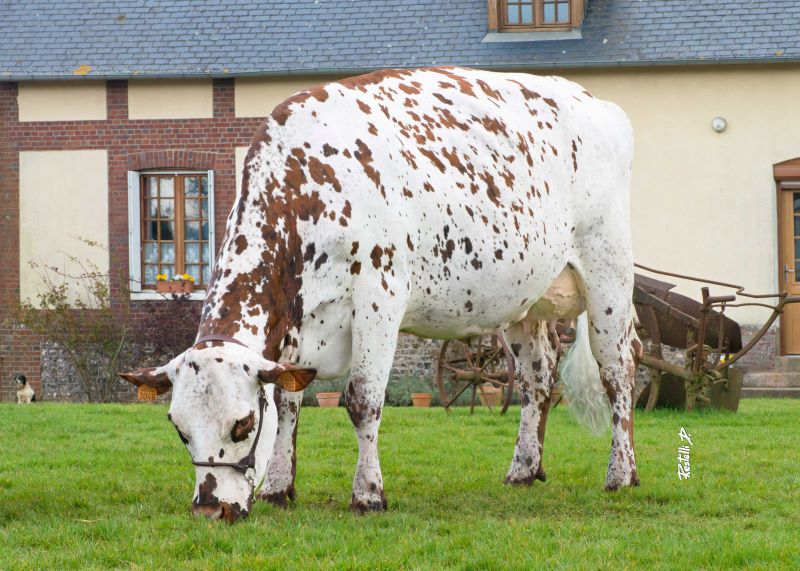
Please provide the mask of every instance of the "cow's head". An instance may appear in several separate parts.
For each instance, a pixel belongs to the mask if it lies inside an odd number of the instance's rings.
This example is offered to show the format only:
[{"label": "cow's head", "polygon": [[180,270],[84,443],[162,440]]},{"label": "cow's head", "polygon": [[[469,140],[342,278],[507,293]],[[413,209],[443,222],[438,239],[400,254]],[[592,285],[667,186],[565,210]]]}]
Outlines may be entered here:
[{"label": "cow's head", "polygon": [[[254,451],[254,442],[261,423],[260,449],[265,441],[274,441],[277,425],[273,402],[265,402],[265,410],[260,412],[260,390],[270,384],[289,390],[303,390],[313,379],[317,371],[268,361],[246,348],[235,344],[215,342],[202,344],[189,349],[162,367],[141,369],[119,375],[135,385],[152,387],[162,394],[172,389],[173,393],[168,416],[188,450],[194,463],[239,463]],[[192,506],[194,515],[233,522],[249,513],[253,498],[255,471],[249,468],[244,474],[229,466],[201,466],[195,465],[196,485]]]}]

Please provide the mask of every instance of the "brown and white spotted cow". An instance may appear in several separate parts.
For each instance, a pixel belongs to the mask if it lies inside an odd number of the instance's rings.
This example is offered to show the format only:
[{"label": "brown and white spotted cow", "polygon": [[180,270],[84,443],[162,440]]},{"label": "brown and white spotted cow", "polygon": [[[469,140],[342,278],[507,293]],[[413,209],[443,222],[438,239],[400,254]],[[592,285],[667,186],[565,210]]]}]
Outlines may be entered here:
[{"label": "brown and white spotted cow", "polygon": [[[169,416],[183,436],[196,466],[195,512],[232,521],[250,511],[252,483],[230,464],[247,455],[260,425],[259,390],[266,384],[298,390],[314,377],[331,379],[350,372],[345,402],[360,445],[350,507],[360,513],[387,508],[378,454],[378,433],[385,391],[400,330],[431,338],[457,338],[502,330],[519,363],[522,408],[519,438],[506,482],[523,485],[545,477],[540,460],[557,354],[542,320],[588,312],[578,343],[584,358],[575,383],[589,391],[595,377],[613,408],[612,447],[605,486],[610,490],[638,483],[634,457],[631,397],[637,340],[632,325],[631,296],[633,279],[628,197],[632,155],[632,129],[624,112],[565,79],[454,68],[381,71],[324,85],[295,95],[274,109],[255,136],[246,159],[241,190],[233,207],[205,301],[196,345],[163,367],[125,374],[129,381],[174,390]],[[280,506],[295,498],[295,442],[301,393],[274,388],[277,430],[261,497]]]}]

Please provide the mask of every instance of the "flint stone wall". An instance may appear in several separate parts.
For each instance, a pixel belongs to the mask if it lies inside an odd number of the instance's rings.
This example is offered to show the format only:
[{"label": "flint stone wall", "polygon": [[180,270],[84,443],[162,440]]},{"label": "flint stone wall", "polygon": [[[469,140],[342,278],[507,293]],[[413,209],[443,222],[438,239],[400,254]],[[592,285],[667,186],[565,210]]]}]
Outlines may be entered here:
[{"label": "flint stone wall", "polygon": [[[389,392],[406,394],[417,391],[433,392],[433,380],[440,345],[439,341],[419,338],[411,335],[401,334],[399,338],[392,371]],[[78,378],[63,349],[54,342],[42,342],[41,367],[42,389],[41,400],[56,402],[86,402],[86,396],[80,385]],[[135,402],[137,399],[135,387],[120,378],[114,380],[118,402]],[[306,395],[309,403],[315,402],[314,393],[318,391],[335,390],[343,390],[346,378],[335,381],[320,381],[315,383]],[[159,397],[159,401],[169,401],[169,394]]]},{"label": "flint stone wall", "polygon": [[[428,340],[405,334],[400,334],[389,385],[387,389],[387,402],[396,406],[410,403],[410,392],[437,392],[434,383],[436,363],[441,342],[437,340]],[[42,376],[42,391],[41,400],[67,402],[82,402],[86,400],[73,369],[61,348],[52,343],[46,342],[42,344],[41,366]],[[749,354],[737,363],[737,367],[747,370],[754,369],[765,370],[774,368],[777,353],[776,329],[771,329]],[[332,381],[316,381],[305,394],[304,401],[309,404],[315,403],[314,393],[325,391],[345,391],[346,378]],[[122,402],[136,402],[136,391],[134,387],[121,379],[117,379],[117,401]],[[667,360],[683,365],[684,351],[664,347],[664,356]],[[647,385],[649,377],[641,366],[637,376],[637,393]],[[755,327],[743,327],[743,342],[747,342],[758,329]],[[169,393],[160,397],[158,401],[169,401]]]}]

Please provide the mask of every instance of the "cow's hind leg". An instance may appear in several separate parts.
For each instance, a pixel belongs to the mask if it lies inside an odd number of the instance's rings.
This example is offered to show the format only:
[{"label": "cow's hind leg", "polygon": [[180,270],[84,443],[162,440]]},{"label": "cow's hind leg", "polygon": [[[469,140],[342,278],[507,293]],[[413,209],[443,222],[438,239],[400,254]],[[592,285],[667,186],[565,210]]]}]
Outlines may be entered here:
[{"label": "cow's hind leg", "polygon": [[[593,354],[600,366],[601,381],[610,401],[612,417],[612,443],[605,489],[612,491],[624,486],[639,486],[634,451],[633,422],[633,393],[637,360],[641,354],[641,344],[634,329],[632,303],[633,263],[622,255],[617,264],[596,252],[591,258],[591,262],[582,266],[581,276],[583,281],[589,324],[589,338]],[[597,248],[603,247],[602,238],[598,238],[595,244]],[[613,248],[607,243],[605,252],[614,252]]]},{"label": "cow's hind leg", "polygon": [[302,401],[303,392],[287,392],[275,386],[274,393],[274,399],[277,412],[277,430],[272,455],[267,465],[267,470],[263,490],[259,493],[258,498],[280,507],[287,507],[288,501],[296,498],[295,482],[296,468],[296,437],[300,406]]},{"label": "cow's hind leg", "polygon": [[548,333],[548,324],[544,321],[531,321],[510,326],[504,333],[507,344],[514,354],[516,361],[521,404],[520,426],[513,459],[505,480],[509,484],[530,486],[534,480],[545,481],[546,475],[542,465],[542,454],[546,423],[550,405],[551,390],[555,380],[558,357],[558,349],[555,342]]},{"label": "cow's hind leg", "polygon": [[[356,307],[353,319],[353,353],[352,366],[345,395],[345,404],[357,435],[359,451],[358,461],[354,477],[351,510],[359,514],[375,511],[384,511],[387,507],[378,452],[378,435],[385,395],[398,337],[399,321],[403,311],[393,299],[382,296],[377,301]],[[376,297],[366,296],[369,301]]]}]

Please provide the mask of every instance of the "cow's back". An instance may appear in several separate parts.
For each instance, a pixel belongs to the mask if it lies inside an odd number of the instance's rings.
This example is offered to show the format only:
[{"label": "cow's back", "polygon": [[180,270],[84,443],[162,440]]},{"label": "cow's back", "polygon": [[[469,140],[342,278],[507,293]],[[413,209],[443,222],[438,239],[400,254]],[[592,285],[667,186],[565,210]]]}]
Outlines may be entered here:
[{"label": "cow's back", "polygon": [[294,96],[274,109],[251,147],[245,167],[238,217],[232,217],[228,236],[252,235],[244,248],[228,244],[228,265],[258,265],[263,251],[276,245],[257,241],[262,232],[252,227],[253,221],[293,232],[303,245],[303,307],[312,308],[337,291],[351,291],[353,281],[368,275],[408,295],[404,328],[432,336],[482,331],[513,320],[539,298],[569,260],[577,233],[625,190],[597,183],[609,173],[630,168],[630,126],[619,108],[594,98],[576,84],[559,78],[448,68],[388,70],[321,86]]}]

